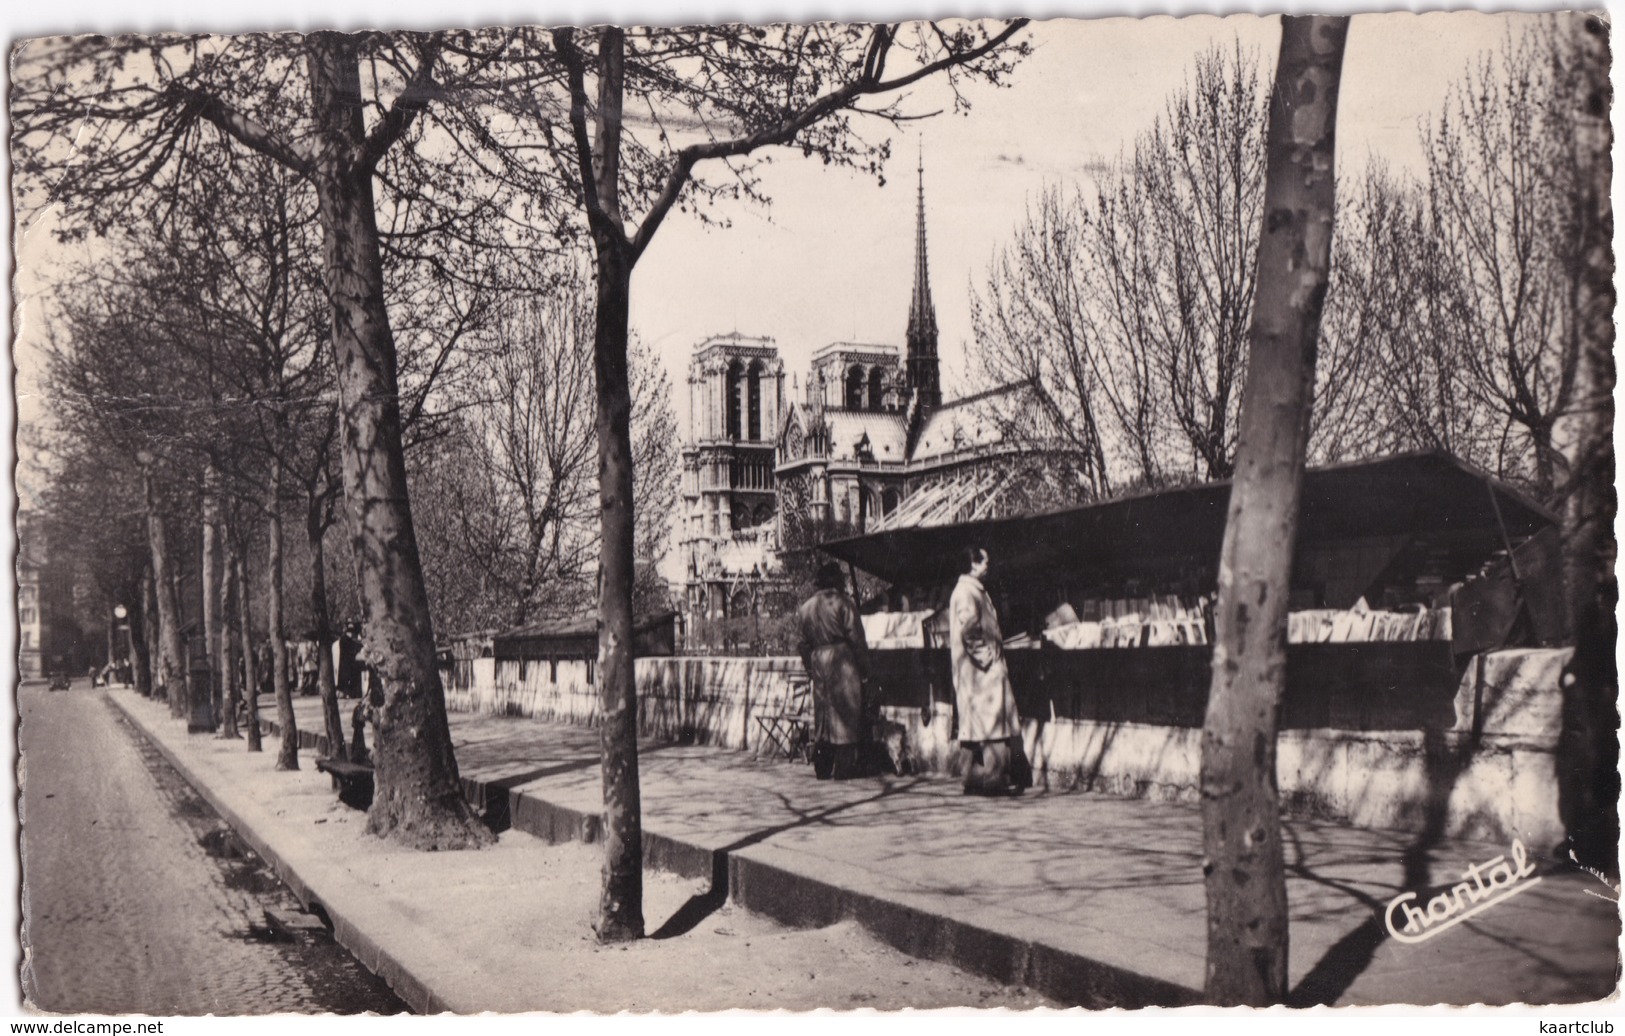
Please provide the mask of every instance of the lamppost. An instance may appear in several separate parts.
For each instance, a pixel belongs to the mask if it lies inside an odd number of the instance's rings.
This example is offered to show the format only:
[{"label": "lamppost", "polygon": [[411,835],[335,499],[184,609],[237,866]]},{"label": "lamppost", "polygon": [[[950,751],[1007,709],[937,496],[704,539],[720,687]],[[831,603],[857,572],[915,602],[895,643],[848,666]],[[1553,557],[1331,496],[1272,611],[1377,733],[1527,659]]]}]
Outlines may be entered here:
[{"label": "lamppost", "polygon": [[131,625],[128,620],[128,611],[125,605],[121,603],[113,607],[113,616],[117,620],[116,627],[122,631],[122,657],[115,666],[115,670],[122,684],[129,685],[132,681],[130,676],[133,647]]}]

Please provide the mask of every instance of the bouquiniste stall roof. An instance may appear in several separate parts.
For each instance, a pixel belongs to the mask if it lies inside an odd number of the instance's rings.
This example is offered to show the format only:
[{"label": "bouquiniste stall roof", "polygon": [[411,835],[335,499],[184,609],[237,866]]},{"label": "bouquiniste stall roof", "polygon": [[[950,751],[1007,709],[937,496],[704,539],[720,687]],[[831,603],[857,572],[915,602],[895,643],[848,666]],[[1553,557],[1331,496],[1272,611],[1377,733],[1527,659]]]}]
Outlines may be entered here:
[{"label": "bouquiniste stall roof", "polygon": [[[986,547],[1004,579],[1046,575],[1109,563],[1118,569],[1177,557],[1215,564],[1221,548],[1230,490],[1229,479],[1172,489],[1142,492],[1086,505],[1042,513],[944,525],[903,528],[828,542],[821,550],[895,585],[929,585],[952,580],[960,551],[972,545]],[[1305,471],[1300,510],[1299,549],[1354,538],[1401,535],[1438,535],[1481,544],[1485,557],[1504,546],[1503,531],[1515,543],[1559,522],[1557,516],[1521,492],[1445,452],[1421,452],[1333,465]]]}]

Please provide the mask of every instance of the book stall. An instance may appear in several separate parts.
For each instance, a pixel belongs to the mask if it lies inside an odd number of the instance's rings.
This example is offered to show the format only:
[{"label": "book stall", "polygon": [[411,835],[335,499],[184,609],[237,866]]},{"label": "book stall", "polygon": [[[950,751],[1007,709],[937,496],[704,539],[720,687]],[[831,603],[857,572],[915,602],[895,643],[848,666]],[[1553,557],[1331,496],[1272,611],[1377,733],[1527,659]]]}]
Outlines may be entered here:
[{"label": "book stall", "polygon": [[[824,552],[889,583],[887,594],[865,603],[872,676],[886,706],[925,707],[953,701],[949,671],[947,598],[957,577],[954,560],[969,546],[983,546],[994,561],[987,585],[999,612],[1013,684],[1024,716],[1201,726],[1209,682],[1217,563],[1228,499],[1228,483],[1208,483],[1031,516],[887,531],[823,545]],[[1444,454],[1413,454],[1307,472],[1298,547],[1294,560],[1283,728],[1419,729],[1453,723],[1454,696],[1464,664],[1452,604],[1498,560],[1557,524],[1555,516],[1512,489]]]}]

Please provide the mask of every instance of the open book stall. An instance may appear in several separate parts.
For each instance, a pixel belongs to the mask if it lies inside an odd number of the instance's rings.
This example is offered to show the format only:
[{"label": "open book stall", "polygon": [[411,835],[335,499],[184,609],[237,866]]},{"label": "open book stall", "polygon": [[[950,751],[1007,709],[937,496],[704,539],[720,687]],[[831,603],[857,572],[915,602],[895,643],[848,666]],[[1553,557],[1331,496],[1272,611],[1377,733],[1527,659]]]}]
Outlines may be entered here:
[{"label": "open book stall", "polygon": [[[1229,483],[1217,482],[1140,494],[1056,512],[958,524],[895,529],[823,545],[825,552],[888,583],[888,592],[863,603],[874,677],[886,705],[917,706],[950,701],[947,601],[964,547],[982,546],[994,561],[988,582],[1006,637],[1007,656],[1023,715],[1200,726],[1209,684],[1217,565],[1228,501]],[[1427,452],[1312,470],[1306,474],[1291,590],[1285,727],[1348,726],[1369,729],[1448,727],[1461,671],[1472,653],[1516,643],[1550,642],[1561,635],[1551,619],[1550,554],[1557,518],[1524,495],[1447,455]]]}]

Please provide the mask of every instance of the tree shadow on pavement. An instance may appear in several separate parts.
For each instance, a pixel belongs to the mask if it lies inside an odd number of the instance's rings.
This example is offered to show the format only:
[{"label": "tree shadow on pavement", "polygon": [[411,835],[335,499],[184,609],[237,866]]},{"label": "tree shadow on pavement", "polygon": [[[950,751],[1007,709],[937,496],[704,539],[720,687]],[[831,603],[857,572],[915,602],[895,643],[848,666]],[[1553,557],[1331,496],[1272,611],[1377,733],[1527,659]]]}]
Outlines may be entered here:
[{"label": "tree shadow on pavement", "polygon": [[826,822],[836,815],[898,795],[927,782],[923,777],[885,785],[875,794],[818,810],[801,810],[793,805],[788,795],[775,793],[784,809],[794,815],[796,819],[761,829],[744,836],[727,845],[712,851],[710,884],[705,892],[694,895],[651,935],[650,939],[670,939],[686,934],[726,903],[729,891],[729,866],[731,853],[762,843],[783,832]]},{"label": "tree shadow on pavement", "polygon": [[[601,761],[600,753],[596,750],[589,752],[582,752],[572,759],[527,771],[498,778],[463,777],[464,795],[479,814],[484,824],[495,834],[500,834],[512,828],[512,792],[534,781],[587,770],[599,765]],[[670,745],[639,746],[640,757],[665,747],[679,747],[674,743]]]},{"label": "tree shadow on pavement", "polygon": [[[1350,883],[1323,876],[1312,870],[1296,832],[1287,831],[1294,852],[1286,862],[1287,873],[1353,898],[1370,912],[1365,921],[1341,937],[1287,995],[1287,1007],[1306,1007],[1334,1004],[1372,964],[1377,952],[1388,937],[1385,914],[1387,904]],[[1479,744],[1479,731],[1452,744],[1440,729],[1430,728],[1423,731],[1424,773],[1427,796],[1422,828],[1402,853],[1400,891],[1413,890],[1421,894],[1432,885],[1432,852],[1445,837],[1451,793],[1468,766]]]}]

